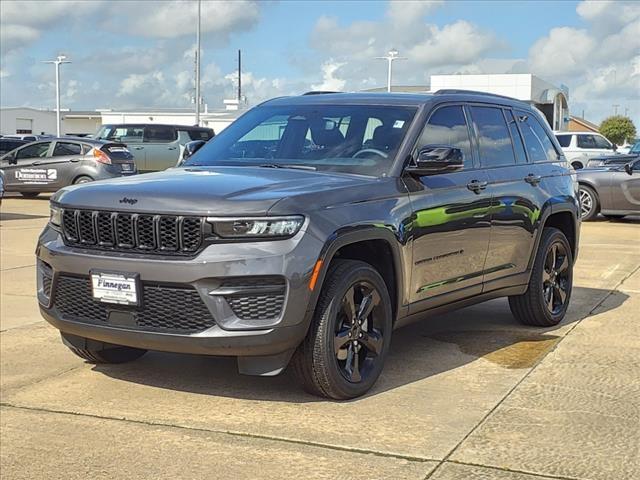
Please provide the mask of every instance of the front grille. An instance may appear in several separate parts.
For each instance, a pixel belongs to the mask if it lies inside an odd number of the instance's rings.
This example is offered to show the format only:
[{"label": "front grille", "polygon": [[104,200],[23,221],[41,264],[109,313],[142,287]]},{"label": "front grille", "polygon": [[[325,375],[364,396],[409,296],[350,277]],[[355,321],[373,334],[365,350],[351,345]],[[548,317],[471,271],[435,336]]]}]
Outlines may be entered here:
[{"label": "front grille", "polygon": [[257,320],[274,319],[280,316],[284,305],[286,285],[282,277],[263,276],[259,277],[238,277],[225,279],[220,288],[225,291],[224,298],[235,315],[242,320]]},{"label": "front grille", "polygon": [[139,214],[69,209],[64,209],[62,227],[64,240],[67,245],[115,251],[149,253],[192,255],[200,249],[203,243],[203,221],[202,217]]},{"label": "front grille", "polygon": [[215,325],[215,321],[196,290],[191,287],[177,287],[169,285],[143,282],[141,297],[141,308],[130,308],[106,304],[93,299],[90,278],[65,275],[60,275],[56,282],[54,305],[64,318],[85,323],[109,325],[109,316],[112,311],[131,312],[135,323],[126,327],[140,330],[182,334],[200,332]]}]

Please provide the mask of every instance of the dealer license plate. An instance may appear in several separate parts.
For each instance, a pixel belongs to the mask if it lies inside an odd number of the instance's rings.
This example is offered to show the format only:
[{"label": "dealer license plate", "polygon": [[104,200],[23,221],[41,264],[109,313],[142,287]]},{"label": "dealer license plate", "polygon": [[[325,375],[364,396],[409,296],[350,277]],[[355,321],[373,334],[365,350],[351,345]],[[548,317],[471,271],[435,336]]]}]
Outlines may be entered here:
[{"label": "dealer license plate", "polygon": [[126,305],[138,305],[137,284],[137,276],[133,275],[110,273],[91,273],[93,297],[97,300],[106,303]]}]

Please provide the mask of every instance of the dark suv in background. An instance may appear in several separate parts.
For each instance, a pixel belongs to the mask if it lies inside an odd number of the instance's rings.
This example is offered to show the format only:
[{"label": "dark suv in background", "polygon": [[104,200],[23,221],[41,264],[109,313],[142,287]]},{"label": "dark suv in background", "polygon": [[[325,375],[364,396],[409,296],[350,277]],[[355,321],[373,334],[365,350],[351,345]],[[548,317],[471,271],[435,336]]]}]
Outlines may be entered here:
[{"label": "dark suv in background", "polygon": [[571,297],[573,264],[577,254],[580,220],[576,179],[548,125],[533,107],[509,98],[464,91],[441,91],[434,94],[320,94],[274,99],[250,110],[189,158],[183,167],[129,179],[65,188],[51,199],[51,220],[38,241],[38,298],[43,316],[62,332],[63,341],[75,353],[91,362],[119,363],[139,358],[147,350],[237,356],[241,374],[276,375],[290,363],[309,393],[343,400],[364,394],[378,378],[389,350],[392,330],[426,316],[505,296],[516,319],[528,325],[549,327],[562,321]]}]

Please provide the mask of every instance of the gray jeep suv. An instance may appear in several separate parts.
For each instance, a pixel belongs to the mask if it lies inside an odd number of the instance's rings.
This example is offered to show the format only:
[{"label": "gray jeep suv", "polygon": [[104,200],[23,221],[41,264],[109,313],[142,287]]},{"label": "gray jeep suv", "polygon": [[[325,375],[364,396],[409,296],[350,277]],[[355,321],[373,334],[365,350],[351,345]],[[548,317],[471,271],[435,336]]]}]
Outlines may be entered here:
[{"label": "gray jeep suv", "polygon": [[120,363],[138,358],[148,350],[237,357],[241,374],[276,375],[290,363],[308,392],[336,399],[352,398],[368,392],[380,374],[389,349],[392,330],[422,317],[499,297],[507,297],[515,318],[528,325],[553,326],[563,319],[571,296],[573,264],[577,253],[580,219],[576,178],[547,124],[532,107],[512,99],[471,92],[441,91],[431,95],[327,93],[275,99],[254,107],[189,158],[183,167],[137,177],[64,188],[51,199],[51,219],[38,241],[38,298],[43,316],[62,333],[63,342],[76,354],[91,362]]}]

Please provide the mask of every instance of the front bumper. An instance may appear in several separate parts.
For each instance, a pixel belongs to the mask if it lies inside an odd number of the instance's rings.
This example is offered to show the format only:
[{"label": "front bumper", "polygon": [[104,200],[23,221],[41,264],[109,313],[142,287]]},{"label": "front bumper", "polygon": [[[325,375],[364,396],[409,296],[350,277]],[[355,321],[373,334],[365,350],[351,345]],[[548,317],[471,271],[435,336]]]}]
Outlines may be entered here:
[{"label": "front bumper", "polygon": [[[42,316],[62,333],[118,345],[171,352],[245,357],[277,355],[294,349],[305,336],[310,318],[309,306],[311,295],[308,282],[322,245],[320,241],[303,230],[290,240],[209,245],[196,256],[191,258],[106,252],[66,246],[57,232],[48,225],[40,237],[37,250],[38,264],[38,298]],[[166,314],[168,326],[176,312],[175,300],[170,295],[152,316],[152,328],[138,323],[145,310],[155,304],[143,301],[139,308],[97,303],[91,296],[89,277],[91,271],[133,273],[138,275],[144,292],[150,288],[156,303],[164,301],[164,287],[169,293],[187,291],[203,309],[195,311],[208,312],[213,320],[205,329],[186,332],[166,327],[161,315]],[[256,278],[279,279],[283,287],[280,308],[255,308],[251,301],[264,302]],[[84,290],[63,293],[62,282],[70,280],[87,282]],[[253,294],[234,303],[228,295],[242,295],[242,288]],[[69,314],[70,306],[60,304],[60,300],[71,302],[79,313]],[[232,285],[255,284],[251,287],[225,288],[229,279]],[[184,314],[191,305],[182,303],[178,314]],[[122,316],[134,321],[122,324]],[[81,318],[77,315],[86,315],[94,318]],[[78,296],[87,296],[79,301]]]}]

